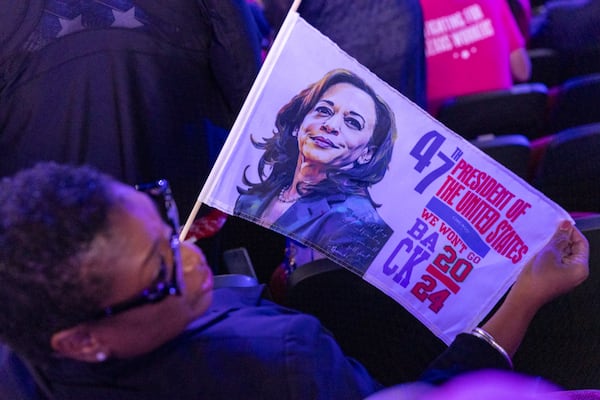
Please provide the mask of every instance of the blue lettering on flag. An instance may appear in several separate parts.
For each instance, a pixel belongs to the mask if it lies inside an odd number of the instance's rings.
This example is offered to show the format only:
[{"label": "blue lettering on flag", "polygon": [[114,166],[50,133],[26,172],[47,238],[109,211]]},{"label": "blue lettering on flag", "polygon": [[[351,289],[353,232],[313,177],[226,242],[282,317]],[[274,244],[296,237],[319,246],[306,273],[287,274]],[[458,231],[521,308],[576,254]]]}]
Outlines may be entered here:
[{"label": "blue lettering on flag", "polygon": [[482,240],[480,236],[466,220],[451,208],[438,199],[434,197],[428,203],[426,207],[437,215],[441,219],[445,221],[461,238],[469,247],[473,251],[481,257],[485,257],[490,249],[488,245]]}]

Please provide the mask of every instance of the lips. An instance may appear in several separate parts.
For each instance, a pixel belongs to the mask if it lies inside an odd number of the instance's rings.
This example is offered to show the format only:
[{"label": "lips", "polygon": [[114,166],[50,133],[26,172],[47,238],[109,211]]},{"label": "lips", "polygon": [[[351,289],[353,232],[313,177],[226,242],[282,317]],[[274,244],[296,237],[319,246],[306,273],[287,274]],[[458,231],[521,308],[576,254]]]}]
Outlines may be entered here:
[{"label": "lips", "polygon": [[213,275],[209,268],[206,274],[204,281],[201,286],[202,291],[205,292],[211,291],[213,289],[214,281]]},{"label": "lips", "polygon": [[212,291],[214,284],[214,280],[212,272],[207,268],[203,267],[199,267],[196,274],[185,276],[189,279],[187,287],[189,288],[186,296],[186,300],[193,309],[201,311],[198,315],[205,312],[212,299]]},{"label": "lips", "polygon": [[[196,265],[194,269],[186,278],[190,279],[190,285],[195,288],[195,292],[200,295],[203,295],[209,292],[213,289],[214,281],[213,275],[211,269],[205,264]],[[193,279],[193,284],[191,281]]]},{"label": "lips", "polygon": [[336,145],[330,140],[324,137],[320,136],[315,136],[310,138],[319,146],[325,148],[325,147],[338,148],[338,146]]}]

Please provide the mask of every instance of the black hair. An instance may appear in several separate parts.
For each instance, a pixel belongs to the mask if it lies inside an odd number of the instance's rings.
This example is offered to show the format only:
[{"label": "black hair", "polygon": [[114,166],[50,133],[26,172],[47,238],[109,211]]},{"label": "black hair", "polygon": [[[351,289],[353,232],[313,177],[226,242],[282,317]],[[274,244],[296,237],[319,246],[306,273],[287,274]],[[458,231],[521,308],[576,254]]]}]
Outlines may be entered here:
[{"label": "black hair", "polygon": [[94,267],[82,262],[82,258],[90,248],[92,241],[101,234],[107,233],[109,212],[114,203],[110,188],[111,178],[89,167],[60,165],[52,162],[44,162],[0,181],[0,339],[25,357],[36,360],[43,360],[52,354],[50,339],[55,332],[75,325],[99,307],[108,283]]}]

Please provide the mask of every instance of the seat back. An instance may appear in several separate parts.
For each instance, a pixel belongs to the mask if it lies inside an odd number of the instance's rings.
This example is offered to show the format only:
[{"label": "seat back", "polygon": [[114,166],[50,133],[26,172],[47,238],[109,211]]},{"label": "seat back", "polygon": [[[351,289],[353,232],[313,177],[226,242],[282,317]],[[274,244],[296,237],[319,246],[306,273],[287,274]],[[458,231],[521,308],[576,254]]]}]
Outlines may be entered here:
[{"label": "seat back", "polygon": [[571,78],[592,74],[600,73],[600,48],[597,46],[587,49],[581,49],[570,53],[565,56],[563,62],[564,68],[563,72],[564,80]]},{"label": "seat back", "polygon": [[545,84],[549,88],[562,84],[563,79],[562,78],[563,62],[560,53],[556,50],[549,48],[535,48],[527,50],[531,63],[531,76],[528,82],[537,82]]},{"label": "seat back", "polygon": [[321,259],[301,266],[291,273],[287,299],[289,306],[317,317],[325,327],[331,331],[345,353],[361,362],[365,366],[375,379],[386,385],[416,380],[430,362],[447,347],[413,316],[394,300],[357,275],[327,259]]},{"label": "seat back", "polygon": [[250,287],[259,285],[257,279],[247,275],[239,274],[221,274],[217,275],[214,275],[213,280],[214,281],[213,288],[215,289],[227,287]]},{"label": "seat back", "polygon": [[503,135],[499,136],[493,135],[489,135],[481,136],[471,141],[475,146],[510,170],[523,179],[527,179],[529,174],[529,164],[532,151],[530,141],[523,135],[513,134],[515,135]]},{"label": "seat back", "polygon": [[600,122],[600,73],[576,77],[569,79],[559,86],[552,105],[549,110],[546,132],[550,133],[556,133],[571,127]]},{"label": "seat back", "polygon": [[564,130],[553,137],[547,145],[538,163],[537,170],[533,179],[533,185],[568,211],[575,212],[600,212],[600,186],[597,181],[600,176],[600,123],[596,123]]},{"label": "seat back", "polygon": [[[285,255],[285,236],[262,226],[238,217],[230,216],[227,221],[217,235],[209,241],[202,243],[201,247],[205,252],[214,249],[219,249],[216,274],[241,273],[256,277],[258,281],[263,283],[269,281],[274,270],[283,262]],[[239,248],[246,248],[247,254],[240,253]],[[247,268],[252,265],[252,272]]]},{"label": "seat back", "polygon": [[437,119],[449,128],[465,138],[470,140],[482,135],[491,133],[496,135],[511,134],[523,134],[530,140],[541,136],[544,132],[545,123],[548,100],[548,89],[543,83],[525,83],[517,85],[510,89],[485,92],[455,97],[442,105],[437,114]]}]

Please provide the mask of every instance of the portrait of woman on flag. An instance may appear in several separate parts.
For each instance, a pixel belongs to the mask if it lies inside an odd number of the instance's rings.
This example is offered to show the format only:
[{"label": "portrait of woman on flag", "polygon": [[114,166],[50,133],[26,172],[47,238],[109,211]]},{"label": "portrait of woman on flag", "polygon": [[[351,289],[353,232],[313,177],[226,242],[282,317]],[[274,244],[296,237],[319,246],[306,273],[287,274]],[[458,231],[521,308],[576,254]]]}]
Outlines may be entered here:
[{"label": "portrait of woman on flag", "polygon": [[328,254],[363,273],[392,234],[392,230],[376,211],[379,205],[372,199],[369,188],[383,179],[391,159],[396,130],[393,113],[388,106],[363,79],[348,70],[334,69],[296,95],[278,111],[273,136],[259,141],[252,138],[254,146],[264,151],[257,165],[259,182],[251,182],[246,173],[250,167],[246,167],[243,178],[244,187],[238,187],[239,196],[235,205],[234,213],[256,221]]}]

